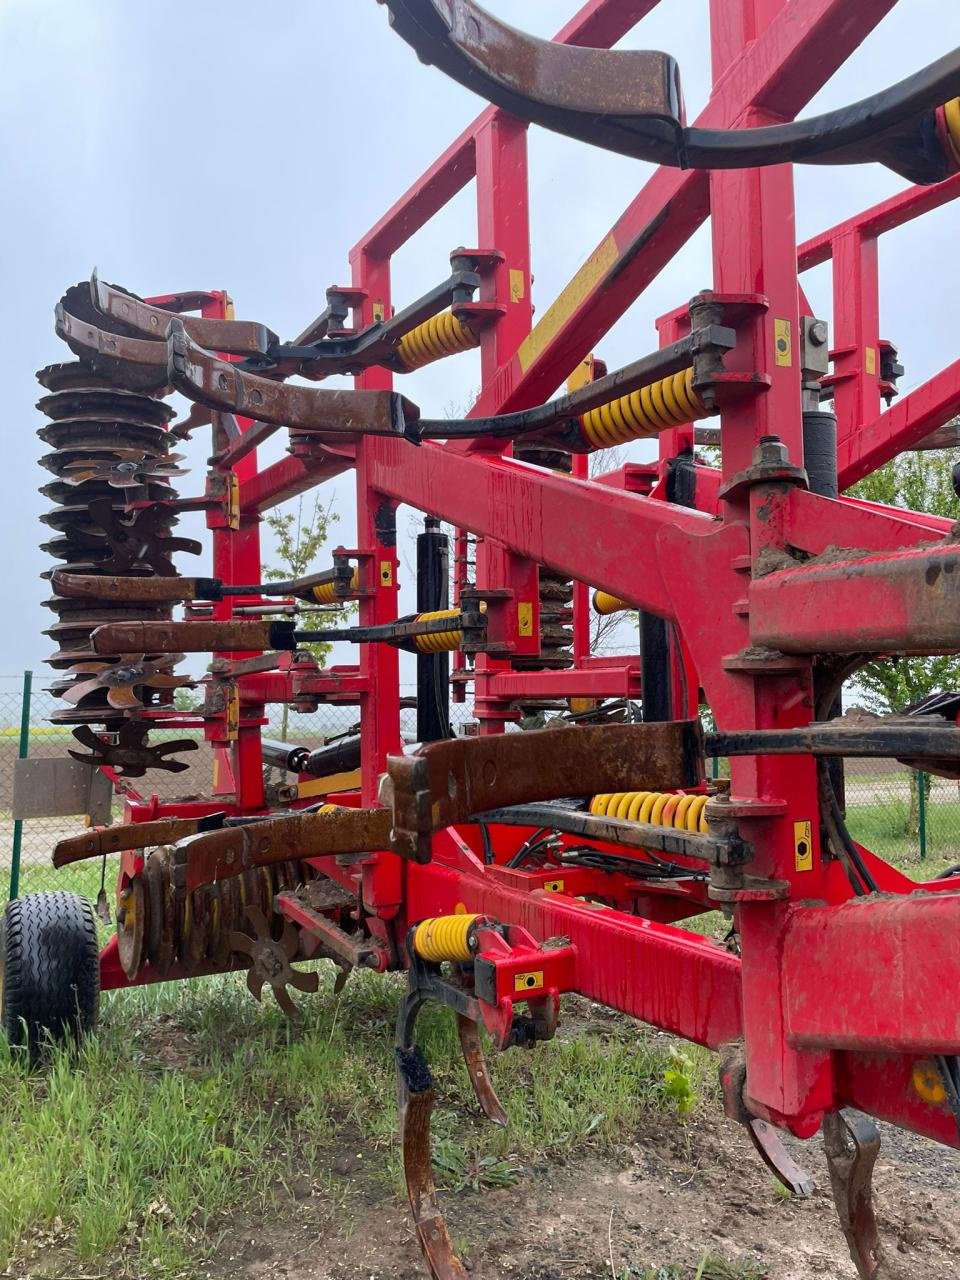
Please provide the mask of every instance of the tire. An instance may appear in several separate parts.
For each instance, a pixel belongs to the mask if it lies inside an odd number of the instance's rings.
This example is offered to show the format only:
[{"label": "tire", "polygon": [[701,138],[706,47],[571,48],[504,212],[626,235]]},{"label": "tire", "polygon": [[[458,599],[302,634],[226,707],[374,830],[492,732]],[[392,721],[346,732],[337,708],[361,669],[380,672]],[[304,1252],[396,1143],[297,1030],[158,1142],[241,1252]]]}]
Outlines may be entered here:
[{"label": "tire", "polygon": [[11,1045],[27,1048],[33,1057],[49,1042],[77,1043],[97,1025],[100,984],[96,921],[90,904],[78,894],[59,891],[32,894],[9,903],[0,923],[0,1026]]}]

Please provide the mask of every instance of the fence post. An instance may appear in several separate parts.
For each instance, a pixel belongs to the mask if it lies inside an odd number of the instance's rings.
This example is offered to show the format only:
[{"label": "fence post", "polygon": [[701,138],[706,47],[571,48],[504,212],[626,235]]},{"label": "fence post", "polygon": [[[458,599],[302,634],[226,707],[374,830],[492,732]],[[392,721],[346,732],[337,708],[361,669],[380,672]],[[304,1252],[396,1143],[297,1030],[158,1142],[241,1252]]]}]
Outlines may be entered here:
[{"label": "fence post", "polygon": [[[32,671],[27,670],[23,675],[20,730],[18,752],[18,759],[24,759],[28,756],[31,710],[32,680]],[[19,887],[22,835],[22,819],[15,819],[13,825],[9,895],[11,902],[19,896]]]},{"label": "fence post", "polygon": [[922,771],[917,771],[918,795],[919,843],[919,860],[924,861],[927,855],[926,804],[926,774]]}]

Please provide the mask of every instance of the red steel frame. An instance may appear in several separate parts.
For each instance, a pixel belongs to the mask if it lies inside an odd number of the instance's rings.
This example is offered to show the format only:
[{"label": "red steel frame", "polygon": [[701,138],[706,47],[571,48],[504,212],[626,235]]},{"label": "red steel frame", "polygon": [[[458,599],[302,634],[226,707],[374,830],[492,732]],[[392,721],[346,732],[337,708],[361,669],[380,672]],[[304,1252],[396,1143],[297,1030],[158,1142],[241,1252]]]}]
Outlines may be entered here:
[{"label": "red steel frame", "polygon": [[[960,174],[935,187],[910,189],[796,248],[791,167],[709,173],[658,168],[533,328],[525,127],[495,108],[485,109],[350,252],[358,328],[391,313],[390,257],[460,190],[475,179],[479,249],[487,256],[480,299],[497,316],[480,334],[482,385],[475,415],[529,407],[549,397],[701,224],[710,217],[715,292],[747,300],[727,368],[761,375],[754,392],[722,405],[722,471],[699,468],[697,510],[662,502],[663,467],[692,438],[689,426],[663,434],[656,468],[631,467],[588,481],[581,461],[571,477],[519,464],[489,442],[421,446],[375,437],[338,452],[309,445],[259,472],[253,453],[239,464],[241,527],[213,515],[215,574],[228,582],[258,580],[258,518],[273,505],[352,467],[356,472],[362,625],[397,617],[397,554],[386,515],[403,502],[456,526],[459,557],[476,536],[476,588],[529,592],[539,563],[577,582],[575,666],[565,671],[517,672],[505,659],[479,655],[474,670],[476,714],[484,734],[503,730],[516,698],[635,696],[639,691],[639,659],[591,657],[586,637],[586,582],[675,623],[694,680],[688,703],[702,690],[721,729],[802,727],[813,718],[812,657],[749,658],[753,635],[789,625],[773,591],[750,575],[762,550],[784,545],[816,556],[831,545],[873,549],[878,556],[913,548],[947,532],[950,522],[855,501],[819,497],[796,485],[736,486],[762,436],[777,435],[797,467],[803,464],[799,367],[775,358],[774,328],[785,321],[797,336],[804,304],[797,274],[831,258],[834,265],[834,388],[843,489],[960,412],[960,360],[880,413],[877,236],[960,195]],[[914,1059],[926,1053],[960,1054],[960,1031],[947,993],[960,982],[960,903],[955,882],[918,887],[864,851],[884,898],[854,902],[836,863],[820,858],[816,769],[812,758],[765,756],[732,761],[730,811],[756,852],[750,873],[781,893],[742,891],[733,906],[742,947],[739,958],[675,923],[715,906],[704,889],[652,888],[587,870],[570,874],[562,892],[547,892],[544,873],[513,871],[502,865],[519,841],[516,830],[493,828],[498,864],[484,866],[473,827],[441,833],[427,866],[408,864],[389,851],[375,853],[356,872],[319,858],[322,870],[361,890],[370,930],[396,954],[410,922],[465,907],[526,928],[538,939],[563,934],[574,944],[577,991],[712,1048],[743,1040],[750,1110],[805,1136],[815,1131],[825,1111],[851,1104],[953,1145],[960,1142],[948,1107],[923,1101],[909,1085]],[[713,91],[697,122],[709,127],[746,127],[792,119],[891,9],[897,0],[710,0]],[[358,667],[242,677],[240,735],[229,745],[217,720],[206,727],[218,744],[219,792],[232,792],[239,811],[263,809],[258,730],[264,703],[306,693],[360,705],[363,791],[345,802],[375,805],[378,774],[400,746],[398,653],[383,644],[363,648]],[[655,7],[657,0],[590,0],[555,38],[609,48]],[[841,596],[812,569],[803,584],[824,639],[871,613],[871,582],[851,581]],[[794,849],[796,822],[813,828],[814,866],[801,870]],[[133,802],[133,819],[223,807],[159,805]],[[661,343],[678,337],[687,313],[677,312],[659,322]],[[389,388],[393,376],[373,369],[356,380],[364,388]],[[104,986],[126,983],[110,950],[103,960]],[[225,295],[210,295],[208,314],[225,315]]]}]

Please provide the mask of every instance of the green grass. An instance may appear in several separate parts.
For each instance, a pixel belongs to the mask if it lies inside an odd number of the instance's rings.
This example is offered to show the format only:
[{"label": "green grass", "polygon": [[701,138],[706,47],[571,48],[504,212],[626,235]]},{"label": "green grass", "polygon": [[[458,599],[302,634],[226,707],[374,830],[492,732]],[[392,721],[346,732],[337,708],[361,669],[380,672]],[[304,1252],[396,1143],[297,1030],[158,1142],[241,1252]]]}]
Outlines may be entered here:
[{"label": "green grass", "polygon": [[854,839],[916,880],[932,879],[940,872],[960,862],[960,806],[939,801],[929,804],[927,810],[927,857],[922,862],[919,857],[918,835],[906,830],[908,814],[906,797],[889,799],[865,805],[853,804],[848,795],[847,825]]},{"label": "green grass", "polygon": [[[351,1179],[361,1179],[376,1196],[402,1196],[393,1077],[393,1023],[403,979],[357,973],[338,1002],[331,996],[332,973],[322,965],[321,994],[303,1001],[305,1017],[300,1027],[288,1024],[270,999],[258,1007],[236,975],[115,993],[105,997],[101,1027],[76,1056],[58,1052],[44,1071],[32,1071],[0,1045],[0,1270],[27,1277],[31,1251],[54,1248],[72,1275],[91,1269],[117,1280],[193,1280],[236,1213],[253,1222],[294,1210],[285,1189],[306,1179],[313,1187],[312,1211],[350,1216]],[[678,1114],[717,1089],[713,1056],[690,1046],[677,1056],[670,1042],[621,1017],[592,1018],[586,1005],[572,1002],[572,1015],[555,1040],[531,1053],[490,1055],[491,1076],[510,1117],[506,1130],[483,1122],[466,1079],[450,1015],[429,1008],[422,1017],[420,1039],[433,1068],[438,1092],[433,1145],[438,1180],[445,1192],[509,1186],[544,1158],[608,1149],[630,1140],[651,1108]],[[850,809],[853,836],[917,879],[927,879],[957,859],[939,850],[919,864],[913,838],[896,834],[897,814],[882,802]],[[755,1280],[755,1273],[705,1256],[699,1271],[677,1265],[628,1267],[621,1280]],[[23,890],[71,888],[94,901],[100,882],[100,865],[92,862],[56,874],[48,868],[25,868]],[[718,937],[729,927],[717,912],[689,925]],[[360,1173],[332,1174],[343,1151],[358,1153]],[[105,876],[112,905],[116,863],[111,859]]]},{"label": "green grass", "polygon": [[[59,1051],[45,1070],[31,1072],[6,1049],[0,1049],[0,1094],[5,1122],[0,1127],[0,1270],[52,1234],[74,1267],[93,1266],[114,1279],[165,1280],[197,1276],[197,1265],[217,1247],[218,1233],[241,1208],[246,1219],[276,1215],[292,1180],[311,1179],[322,1202],[339,1200],[347,1190],[329,1172],[334,1154],[354,1146],[381,1195],[400,1194],[393,1070],[393,1023],[402,979],[357,973],[338,1002],[331,996],[332,974],[324,965],[321,993],[305,1002],[305,1019],[300,1027],[289,1025],[270,1000],[258,1007],[235,975],[115,993],[105,999],[101,1028],[75,1056]],[[649,1108],[675,1109],[660,1041],[623,1020],[542,1046],[535,1052],[491,1056],[491,1073],[511,1121],[503,1131],[482,1121],[468,1085],[450,1015],[430,1008],[423,1014],[421,1042],[434,1069],[439,1101],[433,1122],[439,1182],[449,1189],[510,1185],[530,1163],[547,1155],[624,1142]],[[22,1260],[14,1263],[14,1274],[29,1275]]]}]

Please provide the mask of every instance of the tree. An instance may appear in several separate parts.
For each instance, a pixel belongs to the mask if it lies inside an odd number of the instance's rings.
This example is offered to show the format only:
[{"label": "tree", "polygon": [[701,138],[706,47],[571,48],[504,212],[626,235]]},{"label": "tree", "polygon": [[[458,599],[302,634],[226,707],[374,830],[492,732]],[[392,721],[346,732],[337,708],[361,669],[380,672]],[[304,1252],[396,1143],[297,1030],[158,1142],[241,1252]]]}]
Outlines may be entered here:
[{"label": "tree", "polygon": [[[266,515],[266,524],[276,538],[276,564],[262,566],[263,580],[275,582],[298,578],[319,570],[318,561],[320,552],[327,540],[329,529],[340,517],[328,506],[321,505],[319,493],[314,493],[312,506],[304,510],[304,496],[300,495],[295,510],[275,510]],[[348,602],[339,608],[312,613],[302,612],[298,622],[298,630],[312,631],[325,627],[340,625],[354,606]],[[324,641],[299,645],[314,656],[319,665],[323,666],[332,649],[332,644]],[[281,720],[281,741],[287,741],[289,707],[284,703]]]},{"label": "tree", "polygon": [[[960,512],[952,481],[952,468],[960,459],[960,449],[935,452],[914,452],[901,455],[851,488],[851,496],[896,507],[920,511],[949,518],[955,518]],[[900,713],[930,694],[960,686],[960,656],[939,655],[930,657],[890,658],[870,662],[859,671],[853,681],[855,696],[868,710],[878,713]],[[916,772],[910,771],[911,799],[908,826],[914,831],[919,821],[919,792]]]}]

